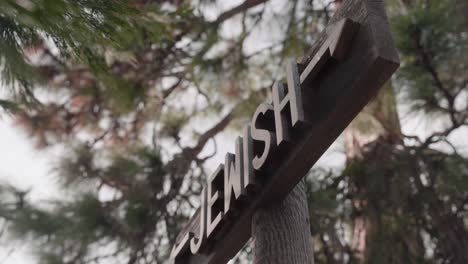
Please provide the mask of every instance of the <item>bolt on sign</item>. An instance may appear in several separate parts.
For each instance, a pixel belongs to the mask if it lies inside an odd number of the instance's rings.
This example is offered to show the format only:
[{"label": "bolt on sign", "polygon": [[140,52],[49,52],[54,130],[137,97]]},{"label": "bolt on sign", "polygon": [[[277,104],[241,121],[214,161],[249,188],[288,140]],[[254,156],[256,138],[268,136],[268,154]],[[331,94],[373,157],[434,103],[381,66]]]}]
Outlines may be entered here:
[{"label": "bolt on sign", "polygon": [[220,164],[209,178],[200,196],[201,206],[178,236],[171,252],[171,259],[176,263],[196,263],[201,259],[203,263],[225,263],[241,249],[251,236],[251,218],[256,209],[269,203],[283,199],[307,173],[314,164],[339,135],[399,67],[399,58],[393,42],[382,1],[374,0],[346,0],[335,14],[330,23],[306,56],[300,62],[290,61],[286,68],[286,83],[276,83],[272,89],[272,100],[259,104],[251,119],[235,142],[235,154],[227,153],[224,164]]}]

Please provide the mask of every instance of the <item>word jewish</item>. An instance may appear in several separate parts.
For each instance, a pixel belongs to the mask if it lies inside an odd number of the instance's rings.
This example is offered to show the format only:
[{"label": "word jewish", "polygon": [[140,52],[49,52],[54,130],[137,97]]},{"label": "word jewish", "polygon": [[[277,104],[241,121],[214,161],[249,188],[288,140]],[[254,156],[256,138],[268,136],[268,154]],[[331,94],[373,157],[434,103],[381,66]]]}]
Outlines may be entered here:
[{"label": "word jewish", "polygon": [[198,232],[188,231],[179,242],[172,249],[171,258],[176,259],[189,249],[192,254],[202,253],[205,246],[217,236],[226,224],[233,221],[244,203],[249,201],[261,187],[266,164],[273,162],[274,152],[287,146],[295,131],[300,129],[302,125],[309,121],[305,112],[306,103],[303,99],[301,85],[305,87],[322,71],[325,64],[330,60],[340,61],[344,59],[349,45],[350,34],[356,26],[354,22],[344,18],[334,26],[324,44],[304,70],[299,75],[299,65],[293,61],[289,62],[287,66],[287,84],[277,83],[272,87],[272,98],[269,102],[261,103],[257,108],[252,118],[251,123],[245,126],[242,133],[235,141],[235,154],[227,153],[225,157],[225,163],[219,165],[213,174],[209,177],[200,197],[201,203]]}]

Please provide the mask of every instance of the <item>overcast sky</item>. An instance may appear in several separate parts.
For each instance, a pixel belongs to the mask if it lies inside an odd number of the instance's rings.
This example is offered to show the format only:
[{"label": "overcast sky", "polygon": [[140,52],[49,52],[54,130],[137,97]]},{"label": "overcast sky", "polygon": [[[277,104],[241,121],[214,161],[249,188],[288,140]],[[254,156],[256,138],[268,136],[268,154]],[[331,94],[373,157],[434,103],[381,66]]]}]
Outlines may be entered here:
[{"label": "overcast sky", "polygon": [[[0,181],[3,183],[8,183],[27,190],[31,190],[29,197],[34,201],[38,201],[58,197],[60,193],[53,174],[54,165],[60,152],[59,148],[39,150],[34,147],[34,143],[25,132],[16,126],[12,118],[2,113],[0,116],[0,159],[1,163],[0,170]],[[31,250],[19,241],[5,241],[5,239],[0,239],[0,264],[13,264],[38,263],[31,257]],[[213,159],[209,161],[208,166],[213,168],[219,163],[224,161],[224,156],[227,151],[234,152],[234,140],[237,136],[238,132],[226,132],[218,136],[218,153]],[[403,130],[405,134],[424,136],[431,132],[435,127],[433,122],[417,118],[403,118]],[[320,160],[319,164],[323,166],[338,166],[344,162],[343,148],[339,139]],[[468,128],[457,130],[451,137],[452,141],[458,145],[459,151],[468,155]],[[406,116],[405,111],[400,108],[400,116]],[[3,93],[4,89],[0,89],[0,98],[5,98]],[[240,1],[229,1],[229,5],[233,5]],[[204,152],[210,153],[209,147]],[[229,6],[223,6],[222,9],[227,9]],[[212,11],[215,17],[217,11]]]}]

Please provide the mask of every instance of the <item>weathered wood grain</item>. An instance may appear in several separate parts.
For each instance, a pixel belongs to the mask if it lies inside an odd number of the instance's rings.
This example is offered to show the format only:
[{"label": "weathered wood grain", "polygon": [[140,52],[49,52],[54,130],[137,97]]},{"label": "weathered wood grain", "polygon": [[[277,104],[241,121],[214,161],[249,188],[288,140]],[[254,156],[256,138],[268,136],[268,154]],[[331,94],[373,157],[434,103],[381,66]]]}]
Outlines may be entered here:
[{"label": "weathered wood grain", "polygon": [[314,263],[313,256],[312,239],[309,231],[310,227],[309,214],[305,183],[302,179],[282,201],[267,206],[256,210],[253,216],[252,223],[252,235],[254,247],[254,264],[310,264]]}]

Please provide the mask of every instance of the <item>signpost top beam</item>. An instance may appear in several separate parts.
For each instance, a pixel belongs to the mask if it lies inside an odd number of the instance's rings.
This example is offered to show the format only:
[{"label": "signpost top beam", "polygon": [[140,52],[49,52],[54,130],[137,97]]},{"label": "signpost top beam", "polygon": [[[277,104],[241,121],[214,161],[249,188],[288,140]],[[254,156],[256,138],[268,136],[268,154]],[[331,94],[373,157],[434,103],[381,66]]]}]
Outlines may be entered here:
[{"label": "signpost top beam", "polygon": [[[186,253],[187,249],[182,249],[183,256],[177,259],[176,263],[197,263],[196,259],[203,258],[204,263],[225,263],[241,249],[251,236],[251,218],[256,209],[278,199],[285,197],[304,176],[353,119],[376,94],[381,86],[387,81],[399,66],[399,58],[391,35],[383,1],[375,0],[346,0],[338,9],[324,33],[320,35],[307,54],[300,61],[300,90],[305,109],[307,122],[298,129],[294,130],[290,140],[272,154],[274,161],[267,164],[262,172],[264,179],[263,183],[254,195],[243,205],[236,218],[223,224],[223,231],[219,233],[205,250],[205,256],[196,256]],[[181,246],[184,239],[191,239],[190,232],[197,234],[200,227],[200,210],[198,210],[182,231],[175,244]]]}]

